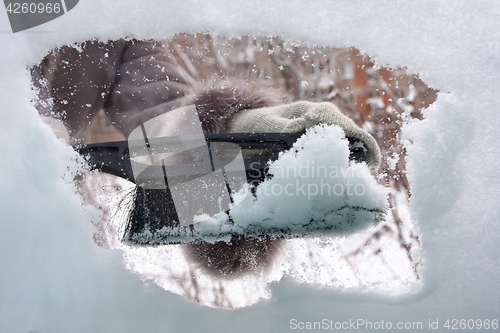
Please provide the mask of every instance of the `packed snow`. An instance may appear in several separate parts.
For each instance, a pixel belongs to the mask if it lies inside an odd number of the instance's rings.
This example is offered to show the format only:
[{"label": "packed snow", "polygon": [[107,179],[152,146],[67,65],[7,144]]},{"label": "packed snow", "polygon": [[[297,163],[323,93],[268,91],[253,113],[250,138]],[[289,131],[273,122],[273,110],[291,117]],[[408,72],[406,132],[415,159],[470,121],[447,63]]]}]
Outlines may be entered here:
[{"label": "packed snow", "polygon": [[[0,151],[1,188],[0,263],[0,330],[7,332],[159,332],[194,331],[283,332],[320,323],[335,329],[338,323],[360,331],[392,329],[416,331],[446,330],[445,324],[464,320],[470,331],[492,328],[499,318],[499,249],[498,200],[500,187],[497,167],[500,163],[497,151],[500,118],[495,97],[500,87],[500,7],[497,1],[339,2],[323,1],[306,2],[288,1],[235,3],[231,1],[166,3],[162,1],[132,2],[89,1],[80,1],[74,9],[57,19],[28,31],[12,34],[5,13],[0,21],[2,43],[0,93],[2,115]],[[84,205],[74,190],[73,177],[77,169],[75,152],[56,138],[31,105],[30,78],[25,68],[37,62],[53,47],[98,37],[103,40],[129,36],[139,38],[164,38],[183,31],[208,31],[236,36],[251,33],[274,35],[321,45],[354,46],[375,57],[377,63],[404,67],[441,92],[437,101],[425,113],[425,120],[408,122],[403,131],[408,156],[408,172],[412,190],[410,212],[421,234],[424,263],[420,284],[400,295],[316,287],[283,279],[271,286],[273,297],[264,303],[236,310],[213,309],[189,302],[131,274],[123,265],[122,253],[98,248],[93,241],[90,220],[97,217],[96,209]]]},{"label": "packed snow", "polygon": [[[255,221],[266,221],[275,228],[286,230],[290,228],[304,229],[304,234],[313,233],[314,224],[318,224],[319,229],[331,229],[333,233],[339,234],[352,233],[375,222],[377,213],[385,212],[387,208],[387,190],[376,182],[365,163],[348,163],[349,149],[342,128],[335,126],[320,126],[312,128],[293,145],[292,149],[282,154],[278,160],[270,165],[269,173],[273,177],[264,181],[257,189],[255,202],[251,196],[247,196],[247,202],[242,202],[230,211],[236,225],[247,227]],[[314,221],[313,226],[309,225],[310,220]],[[344,218],[352,215],[351,220]],[[347,214],[341,214],[344,209]]]},{"label": "packed snow", "polygon": [[335,236],[350,234],[383,221],[388,208],[387,197],[388,189],[377,183],[366,163],[350,162],[348,142],[342,129],[337,126],[317,126],[310,129],[296,141],[291,149],[280,154],[278,160],[270,163],[267,178],[256,189],[255,195],[246,185],[239,193],[235,193],[234,198],[238,197],[227,214],[221,213],[212,217],[206,214],[191,228],[178,229],[166,227],[158,231],[147,229],[133,238],[135,242],[150,244],[159,243],[166,238],[181,242],[198,239],[213,241],[224,239],[229,242],[231,235],[249,235],[255,237],[265,235],[270,237]]}]

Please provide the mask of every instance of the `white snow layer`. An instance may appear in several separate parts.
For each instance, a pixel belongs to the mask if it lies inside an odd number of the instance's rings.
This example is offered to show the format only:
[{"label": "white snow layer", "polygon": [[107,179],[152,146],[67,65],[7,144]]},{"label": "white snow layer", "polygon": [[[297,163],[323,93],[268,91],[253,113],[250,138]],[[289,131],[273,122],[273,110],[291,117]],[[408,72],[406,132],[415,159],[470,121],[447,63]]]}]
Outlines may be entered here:
[{"label": "white snow layer", "polygon": [[208,241],[230,240],[232,235],[266,235],[273,237],[279,235],[296,236],[335,236],[351,234],[374,225],[383,220],[388,210],[388,189],[376,182],[366,163],[349,162],[349,146],[344,132],[339,126],[326,126],[321,125],[310,128],[295,143],[291,149],[280,154],[279,159],[269,164],[268,174],[273,177],[265,180],[257,187],[255,195],[246,186],[233,196],[240,198],[229,211],[231,222],[225,212],[212,217],[207,214],[202,215],[199,222],[181,231],[174,231],[168,227],[158,230],[147,229],[135,236],[133,240],[146,243],[167,238],[182,242],[201,238]]},{"label": "white snow layer", "polygon": [[[198,1],[171,2],[161,1],[82,1],[72,10],[58,19],[24,32],[12,34],[5,14],[1,14],[0,91],[1,114],[0,209],[0,332],[224,332],[280,332],[292,330],[297,322],[370,322],[375,326],[357,325],[357,331],[370,331],[384,323],[422,322],[422,331],[429,331],[429,322],[438,322],[440,332],[447,319],[499,320],[500,234],[498,200],[500,188],[497,167],[500,163],[497,151],[500,118],[496,99],[500,86],[500,4],[496,1],[281,1],[268,2]],[[207,31],[233,35],[253,33],[282,35],[286,38],[333,46],[354,46],[375,57],[379,64],[402,65],[441,92],[436,103],[425,112],[426,120],[409,124],[403,129],[408,144],[408,171],[412,189],[411,212],[420,230],[424,260],[421,288],[401,296],[384,296],[361,292],[320,289],[283,280],[272,286],[274,299],[251,307],[232,311],[211,309],[188,302],[153,285],[146,285],[123,267],[121,255],[115,251],[102,250],[92,243],[90,220],[93,210],[82,208],[81,199],[74,193],[67,170],[74,170],[74,154],[62,142],[58,142],[30,104],[30,82],[25,67],[40,60],[50,49],[63,44],[92,38],[113,39],[128,36],[142,38],[171,36],[178,32]]]},{"label": "white snow layer", "polygon": [[[264,181],[257,189],[256,200],[249,196],[238,205],[231,209],[230,213],[236,225],[246,228],[255,223],[259,229],[265,228],[265,224],[270,224],[272,228],[290,230],[308,231],[310,221],[314,220],[316,224],[332,228],[332,234],[342,234],[351,233],[367,227],[367,223],[375,221],[375,213],[369,214],[370,209],[384,213],[387,209],[387,189],[376,183],[365,163],[349,163],[349,147],[343,131],[339,126],[317,126],[308,130],[304,136],[300,137],[290,150],[281,155],[278,160],[270,165],[269,172],[273,177]],[[352,223],[346,223],[345,216],[343,222],[339,221],[338,213],[345,207],[351,216]],[[267,221],[257,225],[257,221]]]}]

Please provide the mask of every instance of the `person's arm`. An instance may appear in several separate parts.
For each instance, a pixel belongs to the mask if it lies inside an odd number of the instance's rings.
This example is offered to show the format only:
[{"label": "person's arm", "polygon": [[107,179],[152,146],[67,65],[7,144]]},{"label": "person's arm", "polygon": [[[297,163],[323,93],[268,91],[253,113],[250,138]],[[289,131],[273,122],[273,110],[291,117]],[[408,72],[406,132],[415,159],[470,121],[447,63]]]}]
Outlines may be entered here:
[{"label": "person's arm", "polygon": [[124,49],[117,75],[109,97],[104,106],[106,112],[116,127],[126,136],[135,128],[148,120],[184,105],[186,96],[191,93],[191,89],[174,58],[166,49],[159,44],[151,41],[130,41]]},{"label": "person's arm", "polygon": [[171,54],[154,41],[131,41],[119,40],[107,42],[90,41],[69,46],[64,46],[51,52],[40,64],[32,68],[33,87],[38,94],[35,105],[41,115],[60,119],[68,129],[72,139],[81,139],[97,111],[104,109],[118,129],[126,136],[136,127],[145,121],[181,106],[183,97],[190,92],[190,88],[183,76]]},{"label": "person's arm", "polygon": [[32,72],[33,87],[38,96],[35,102],[35,106],[41,115],[60,119],[68,129],[73,140],[81,138],[96,112],[103,108],[112,88],[120,62],[121,56],[126,46],[126,42],[121,40],[107,43],[93,41],[61,47],[53,51],[42,60],[41,64],[33,67]]}]

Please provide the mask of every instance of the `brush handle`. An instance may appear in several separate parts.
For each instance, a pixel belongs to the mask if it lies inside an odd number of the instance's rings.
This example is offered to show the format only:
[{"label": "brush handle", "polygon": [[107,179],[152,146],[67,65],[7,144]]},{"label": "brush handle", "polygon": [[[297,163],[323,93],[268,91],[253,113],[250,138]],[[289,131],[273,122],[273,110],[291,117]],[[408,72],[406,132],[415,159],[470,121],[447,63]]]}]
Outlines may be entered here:
[{"label": "brush handle", "polygon": [[[76,146],[74,148],[79,154],[85,157],[92,170],[97,170],[111,174],[135,182],[132,165],[139,162],[131,161],[129,146],[141,146],[144,142],[124,141],[118,141],[116,142],[108,142]],[[293,144],[302,134],[279,133],[231,133],[229,134],[215,134],[205,135],[206,143],[219,142],[230,142],[238,145],[243,149],[251,149],[255,146],[271,146],[280,151],[283,151],[291,148]],[[172,140],[171,136],[170,138],[153,138],[148,140],[156,146]],[[260,161],[260,159],[252,161]],[[167,146],[166,151],[169,151]]]},{"label": "brush handle", "polygon": [[[228,133],[226,134],[215,134],[205,135],[206,145],[225,142],[238,145],[243,150],[249,150],[256,149],[273,151],[274,154],[263,157],[245,158],[245,167],[248,174],[257,170],[264,170],[269,161],[276,160],[279,152],[289,150],[297,140],[304,133]],[[85,158],[93,170],[99,170],[128,180],[136,183],[133,171],[134,164],[140,165],[142,164],[130,159],[130,150],[137,152],[136,147],[144,147],[144,141],[118,141],[76,146],[74,149]],[[350,160],[362,161],[366,151],[361,140],[349,138]],[[170,152],[173,150],[168,146],[181,137],[167,137],[165,138],[156,138],[148,139],[152,146],[159,147],[163,147],[163,152]],[[217,165],[217,159],[211,157],[212,163],[216,163],[217,169],[225,165]],[[182,166],[172,166],[173,169],[182,169]],[[144,150],[144,155],[148,154],[148,150]],[[189,167],[187,164],[184,168],[188,171]]]},{"label": "brush handle", "polygon": [[76,146],[74,148],[78,153],[84,157],[91,168],[91,170],[98,170],[104,172],[135,182],[130,158],[128,141],[119,141],[115,142],[108,142],[84,145]]}]

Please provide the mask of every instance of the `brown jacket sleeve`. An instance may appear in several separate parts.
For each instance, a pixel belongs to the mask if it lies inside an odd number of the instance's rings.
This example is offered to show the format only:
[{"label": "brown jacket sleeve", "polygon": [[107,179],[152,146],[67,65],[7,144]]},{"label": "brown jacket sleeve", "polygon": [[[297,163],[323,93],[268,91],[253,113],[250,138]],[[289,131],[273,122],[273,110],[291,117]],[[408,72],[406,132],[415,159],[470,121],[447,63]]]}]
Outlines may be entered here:
[{"label": "brown jacket sleeve", "polygon": [[64,121],[74,139],[80,139],[96,112],[103,108],[118,129],[126,136],[136,127],[145,121],[178,107],[183,103],[183,96],[188,95],[191,90],[171,54],[158,43],[151,41],[120,40],[105,43],[90,41],[81,44],[63,47],[49,54],[40,65],[32,68],[33,85],[39,96],[35,103],[40,114],[56,117]]}]

